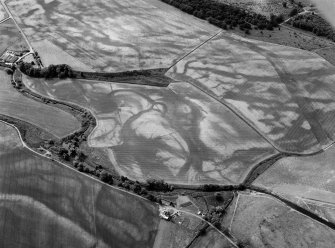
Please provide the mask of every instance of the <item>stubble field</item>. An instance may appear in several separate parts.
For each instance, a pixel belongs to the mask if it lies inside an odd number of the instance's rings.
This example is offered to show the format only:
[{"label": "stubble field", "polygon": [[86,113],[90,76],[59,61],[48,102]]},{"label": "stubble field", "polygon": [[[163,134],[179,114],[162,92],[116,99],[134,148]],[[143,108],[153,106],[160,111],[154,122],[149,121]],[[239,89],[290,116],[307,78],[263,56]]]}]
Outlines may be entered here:
[{"label": "stubble field", "polygon": [[35,0],[13,0],[8,2],[8,6],[30,40],[34,41],[47,40],[94,69],[101,71],[126,71],[138,69],[159,68],[168,67],[181,56],[217,32],[217,28],[204,21],[195,18],[159,1],[151,0],[134,1],[130,0],[118,1],[97,1],[57,0],[53,1]]},{"label": "stubble field", "polygon": [[144,86],[116,83],[98,82],[83,80],[40,80],[25,77],[24,82],[31,89],[40,94],[75,103],[90,108],[96,116],[98,123],[96,128],[89,137],[89,146],[99,148],[108,148],[110,158],[118,172],[131,178],[141,181],[151,177],[164,179],[168,182],[185,184],[215,183],[220,184],[236,184],[242,182],[249,171],[261,160],[276,153],[274,149],[252,129],[225,107],[194,87],[186,83],[174,84],[167,88]]},{"label": "stubble field", "polygon": [[7,14],[1,3],[0,4],[0,22],[9,16]]},{"label": "stubble field", "polygon": [[176,80],[189,82],[198,87],[219,101],[230,106],[266,137],[271,142],[282,151],[306,154],[316,152],[332,143],[334,139],[334,123],[335,112],[332,104],[335,94],[335,89],[332,82],[335,78],[335,67],[317,55],[306,51],[243,38],[226,32],[212,40],[184,59],[168,71],[167,75]]},{"label": "stubble field", "polygon": [[27,50],[29,48],[28,47],[21,35],[17,29],[13,21],[12,20],[8,20],[0,24],[0,56],[6,49],[10,49],[14,50],[19,51]]}]

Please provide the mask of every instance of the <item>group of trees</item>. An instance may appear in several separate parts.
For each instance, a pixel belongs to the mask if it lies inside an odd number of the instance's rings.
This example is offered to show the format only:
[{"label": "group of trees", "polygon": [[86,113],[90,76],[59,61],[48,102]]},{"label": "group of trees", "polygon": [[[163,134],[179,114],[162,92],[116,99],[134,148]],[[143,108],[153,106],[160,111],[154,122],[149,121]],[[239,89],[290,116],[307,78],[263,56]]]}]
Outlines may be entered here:
[{"label": "group of trees", "polygon": [[298,28],[308,31],[312,32],[317,35],[325,37],[333,41],[335,41],[335,32],[331,25],[324,19],[320,16],[312,13],[310,14],[299,15],[291,19],[289,23],[295,27]]},{"label": "group of trees", "polygon": [[174,6],[185,12],[193,15],[199,18],[208,20],[212,24],[224,29],[233,29],[238,26],[244,30],[250,30],[254,26],[259,29],[267,29],[271,30],[279,24],[270,20],[269,20],[263,15],[258,14],[250,12],[238,7],[222,3],[218,1],[214,0],[205,0],[207,1],[199,0],[161,0],[166,3]]},{"label": "group of trees", "polygon": [[218,206],[216,207],[212,207],[207,213],[204,218],[207,221],[211,223],[215,226],[220,229],[221,227],[220,221],[222,216],[225,214],[225,208],[222,206]]},{"label": "group of trees", "polygon": [[42,78],[43,77],[47,79],[48,78],[57,78],[55,77],[62,78],[73,77],[73,72],[70,66],[66,65],[67,64],[53,65],[48,65],[50,66],[44,68],[36,67],[31,63],[20,62],[19,67],[20,71],[25,74],[32,77]]},{"label": "group of trees", "polygon": [[147,182],[147,188],[148,190],[159,191],[171,191],[173,190],[173,186],[168,184],[169,183],[164,182],[164,180],[150,179],[148,179]]}]

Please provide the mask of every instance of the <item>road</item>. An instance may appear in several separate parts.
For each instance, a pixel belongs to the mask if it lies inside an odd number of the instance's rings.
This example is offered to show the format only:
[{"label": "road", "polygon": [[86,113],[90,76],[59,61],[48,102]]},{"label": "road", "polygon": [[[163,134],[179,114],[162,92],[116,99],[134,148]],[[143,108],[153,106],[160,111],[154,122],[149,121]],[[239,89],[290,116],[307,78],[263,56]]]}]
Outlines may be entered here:
[{"label": "road", "polygon": [[17,23],[11,12],[7,6],[5,2],[7,1],[5,0],[0,0],[1,3],[7,13],[9,17],[6,20],[12,19],[17,28],[22,35],[22,36],[25,40],[27,44],[29,47],[30,52],[34,52],[34,51],[28,39],[20,27]]}]

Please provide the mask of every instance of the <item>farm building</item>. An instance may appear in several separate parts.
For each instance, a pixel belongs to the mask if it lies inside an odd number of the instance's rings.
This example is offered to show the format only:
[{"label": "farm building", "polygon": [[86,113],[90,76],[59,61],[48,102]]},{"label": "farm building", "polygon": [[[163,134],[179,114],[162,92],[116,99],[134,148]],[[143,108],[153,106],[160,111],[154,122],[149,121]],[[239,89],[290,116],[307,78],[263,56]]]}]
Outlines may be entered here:
[{"label": "farm building", "polygon": [[1,55],[0,60],[0,62],[10,63],[14,63],[20,58],[18,57],[22,55],[21,52],[11,51],[12,50],[7,50]]}]

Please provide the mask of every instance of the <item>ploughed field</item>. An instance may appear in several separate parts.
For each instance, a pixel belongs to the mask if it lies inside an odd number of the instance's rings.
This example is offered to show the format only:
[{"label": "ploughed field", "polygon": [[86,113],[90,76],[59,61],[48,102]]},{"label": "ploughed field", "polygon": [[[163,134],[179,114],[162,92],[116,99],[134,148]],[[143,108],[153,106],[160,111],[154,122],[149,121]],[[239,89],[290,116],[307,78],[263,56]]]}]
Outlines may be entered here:
[{"label": "ploughed field", "polygon": [[22,120],[32,124],[60,138],[68,135],[80,129],[80,123],[74,116],[69,113],[62,110],[31,99],[18,92],[11,84],[11,76],[6,73],[5,71],[0,69],[0,114],[2,114]]},{"label": "ploughed field", "polygon": [[7,247],[107,247],[153,247],[160,220],[158,216],[157,207],[147,201],[135,196],[113,189],[75,171],[34,154],[22,146],[15,129],[0,122],[0,229],[0,247]]},{"label": "ploughed field", "polygon": [[[31,41],[47,40],[94,69],[101,71],[123,71],[152,68],[164,68],[169,66],[181,56],[218,31],[216,27],[210,25],[206,22],[195,18],[157,0],[143,0],[139,1],[127,0],[120,1],[116,0],[105,1],[101,0],[96,1],[84,0],[57,0],[53,1],[35,0],[11,0],[7,4],[9,8],[28,37]],[[47,47],[36,46],[37,52],[47,49]]]},{"label": "ploughed field", "polygon": [[142,181],[149,178],[160,178],[172,183],[189,184],[215,183],[220,184],[237,184],[242,182],[253,167],[262,160],[277,153],[273,147],[255,131],[223,105],[188,83],[177,83],[165,88],[118,83],[81,80],[47,80],[24,77],[23,80],[27,87],[40,94],[64,101],[69,101],[91,109],[97,118],[97,126],[89,138],[89,146],[97,148],[103,148],[108,151],[109,158],[118,172],[133,179]]},{"label": "ploughed field", "polygon": [[250,40],[236,35],[224,32],[189,55],[168,71],[167,75],[178,81],[187,81],[208,94],[214,99],[231,108],[257,130],[280,151],[306,154],[316,152],[334,142],[334,120],[335,114],[334,107],[335,87],[333,83],[335,79],[335,68],[316,54],[297,49],[254,40]]}]

